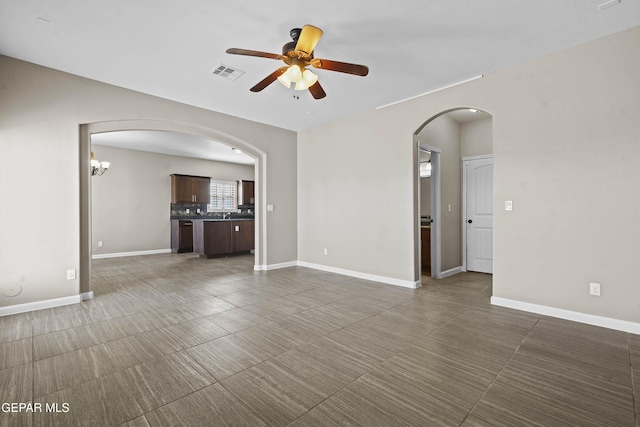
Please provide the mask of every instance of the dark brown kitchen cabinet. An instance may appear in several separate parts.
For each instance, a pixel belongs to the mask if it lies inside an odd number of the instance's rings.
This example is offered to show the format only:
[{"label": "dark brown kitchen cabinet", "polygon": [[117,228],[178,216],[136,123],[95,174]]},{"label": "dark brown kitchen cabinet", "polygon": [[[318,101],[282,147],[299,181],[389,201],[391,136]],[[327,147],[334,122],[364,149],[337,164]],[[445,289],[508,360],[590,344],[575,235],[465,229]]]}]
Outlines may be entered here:
[{"label": "dark brown kitchen cabinet", "polygon": [[232,221],[233,251],[236,252],[246,252],[254,249],[255,233],[254,235],[255,225],[254,221],[243,220],[245,221]]},{"label": "dark brown kitchen cabinet", "polygon": [[248,252],[254,249],[254,239],[255,221],[251,220],[231,221],[233,220],[194,220],[194,251],[203,257],[211,258],[216,256],[229,255]]},{"label": "dark brown kitchen cabinet", "polygon": [[214,221],[194,220],[194,251],[200,255],[208,257],[232,253],[232,244],[231,225],[230,221]]},{"label": "dark brown kitchen cabinet", "polygon": [[171,176],[171,203],[192,203],[209,204],[210,200],[210,178],[207,177],[173,174]]},{"label": "dark brown kitchen cabinet", "polygon": [[245,205],[253,205],[255,201],[255,185],[254,181],[238,180],[238,206]]},{"label": "dark brown kitchen cabinet", "polygon": [[192,221],[182,220],[171,220],[171,252],[178,253],[193,252],[193,225]]},{"label": "dark brown kitchen cabinet", "polygon": [[422,271],[430,273],[431,267],[431,244],[430,231],[431,231],[429,227],[421,227],[421,261]]}]

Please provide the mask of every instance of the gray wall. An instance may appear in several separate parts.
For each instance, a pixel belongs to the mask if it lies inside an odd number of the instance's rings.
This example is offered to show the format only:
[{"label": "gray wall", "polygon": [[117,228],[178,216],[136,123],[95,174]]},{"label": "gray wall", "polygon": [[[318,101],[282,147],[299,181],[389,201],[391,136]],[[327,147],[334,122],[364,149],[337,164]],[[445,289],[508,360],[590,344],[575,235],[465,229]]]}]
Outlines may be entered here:
[{"label": "gray wall", "polygon": [[493,122],[492,118],[487,118],[485,119],[477,120],[470,122],[462,123],[460,128],[461,132],[460,136],[461,140],[461,156],[466,157],[493,154]]},{"label": "gray wall", "polygon": [[260,177],[263,187],[259,196],[262,201],[276,206],[274,212],[260,212],[266,237],[261,248],[261,264],[268,265],[295,261],[297,257],[296,178],[296,133],[289,131],[131,91],[6,57],[0,55],[0,207],[0,287],[20,283],[24,289],[20,295],[12,298],[0,297],[0,306],[5,306],[76,295],[80,288],[79,279],[66,281],[66,270],[80,268],[80,123],[105,123],[122,120],[137,121],[152,120],[186,127],[205,137],[216,134],[225,142],[260,155],[266,161]]},{"label": "gray wall", "polygon": [[[91,144],[97,159],[111,161],[111,169],[104,175],[92,178],[92,254],[102,254],[165,249],[170,249],[170,213],[171,189],[170,174],[175,173],[210,177],[214,179],[230,181],[254,179],[254,167],[242,165],[110,147]],[[103,241],[103,246],[98,248],[97,241]]]},{"label": "gray wall", "polygon": [[[414,200],[417,171],[417,153],[412,136],[423,123],[441,112],[460,107],[475,107],[493,115],[494,191],[494,296],[635,322],[640,322],[640,288],[634,268],[640,249],[640,185],[640,77],[640,28],[634,28],[587,44],[489,74],[484,78],[416,99],[305,131],[298,134],[299,231],[298,248],[300,260],[411,281],[417,280],[414,265],[417,233]],[[588,291],[589,280],[602,283],[602,297],[590,297]],[[323,169],[319,160],[327,161],[338,154],[345,160]],[[503,211],[506,199],[514,202],[513,212]],[[336,249],[323,257],[323,245]],[[358,211],[364,200],[367,212]],[[359,161],[366,151],[367,162]]]},{"label": "gray wall", "polygon": [[[487,75],[483,79],[298,133],[288,131],[122,89],[0,56],[0,284],[22,283],[24,290],[19,297],[0,299],[1,306],[78,294],[79,281],[66,281],[65,269],[77,268],[79,261],[79,124],[130,119],[148,119],[184,123],[250,143],[266,154],[264,202],[277,206],[266,218],[267,247],[265,264],[290,261],[297,259],[410,281],[415,281],[417,156],[413,135],[426,120],[455,107],[474,106],[494,116],[494,296],[631,321],[640,322],[640,288],[634,266],[640,249],[640,223],[636,222],[640,206],[640,142],[640,27]],[[589,297],[587,284],[590,280],[602,283],[602,297]],[[503,211],[504,200],[514,200],[514,211]]]}]

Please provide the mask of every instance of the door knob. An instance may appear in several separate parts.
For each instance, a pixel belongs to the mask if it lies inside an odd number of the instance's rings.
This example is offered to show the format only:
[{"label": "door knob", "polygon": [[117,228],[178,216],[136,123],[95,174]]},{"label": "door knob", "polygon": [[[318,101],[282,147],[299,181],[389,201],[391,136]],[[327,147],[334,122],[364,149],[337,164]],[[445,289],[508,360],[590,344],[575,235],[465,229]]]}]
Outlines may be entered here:
[{"label": "door knob", "polygon": [[470,218],[467,222],[470,224],[473,222]]}]

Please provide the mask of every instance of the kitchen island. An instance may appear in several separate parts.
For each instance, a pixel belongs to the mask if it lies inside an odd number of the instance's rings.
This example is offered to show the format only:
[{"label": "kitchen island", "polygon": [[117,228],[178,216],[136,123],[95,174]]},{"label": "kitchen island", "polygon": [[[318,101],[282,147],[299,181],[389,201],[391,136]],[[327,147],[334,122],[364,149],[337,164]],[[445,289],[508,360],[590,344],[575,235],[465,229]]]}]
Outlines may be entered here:
[{"label": "kitchen island", "polygon": [[203,257],[209,258],[249,253],[255,248],[255,222],[253,218],[232,218],[230,219],[193,219],[193,251]]}]

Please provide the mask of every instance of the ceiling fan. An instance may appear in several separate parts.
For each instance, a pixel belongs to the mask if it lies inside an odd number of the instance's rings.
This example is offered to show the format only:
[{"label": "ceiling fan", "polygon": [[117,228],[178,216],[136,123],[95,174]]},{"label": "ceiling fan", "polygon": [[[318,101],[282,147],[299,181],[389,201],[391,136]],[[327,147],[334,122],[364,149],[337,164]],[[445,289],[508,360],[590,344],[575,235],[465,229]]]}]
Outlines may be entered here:
[{"label": "ceiling fan", "polygon": [[301,28],[295,28],[290,31],[290,35],[293,41],[285,44],[282,49],[282,54],[277,54],[251,50],[234,48],[227,49],[225,53],[274,59],[284,61],[287,65],[276,70],[250,89],[253,93],[261,91],[276,80],[280,81],[285,87],[289,88],[295,83],[294,90],[304,90],[308,89],[315,99],[322,99],[327,95],[318,81],[318,76],[309,70],[309,66],[320,69],[334,71],[361,76],[365,76],[369,73],[367,66],[316,58],[313,53],[316,46],[323,34],[323,30],[310,25],[306,25]]}]

